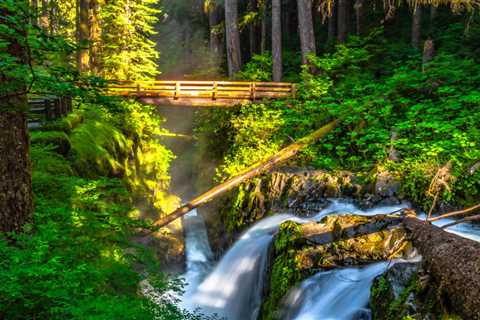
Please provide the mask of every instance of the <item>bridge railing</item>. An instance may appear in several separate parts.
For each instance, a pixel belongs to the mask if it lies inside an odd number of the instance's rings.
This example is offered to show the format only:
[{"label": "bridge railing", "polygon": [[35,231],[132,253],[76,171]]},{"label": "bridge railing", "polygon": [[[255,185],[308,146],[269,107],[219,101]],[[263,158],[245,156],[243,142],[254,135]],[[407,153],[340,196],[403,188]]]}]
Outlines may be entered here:
[{"label": "bridge railing", "polygon": [[46,97],[39,97],[33,96],[28,99],[29,110],[28,121],[30,126],[33,127],[42,123],[49,121],[54,120],[67,115],[72,111],[72,101],[71,97],[58,97],[54,96]]},{"label": "bridge railing", "polygon": [[215,81],[140,81],[136,82],[130,81],[112,81],[108,87],[108,93],[113,95],[145,97],[164,97],[176,99],[183,98],[206,98],[214,100],[219,99],[237,99],[254,100],[268,98],[280,98],[295,97],[296,91],[296,85],[292,83],[280,82],[247,82]]}]

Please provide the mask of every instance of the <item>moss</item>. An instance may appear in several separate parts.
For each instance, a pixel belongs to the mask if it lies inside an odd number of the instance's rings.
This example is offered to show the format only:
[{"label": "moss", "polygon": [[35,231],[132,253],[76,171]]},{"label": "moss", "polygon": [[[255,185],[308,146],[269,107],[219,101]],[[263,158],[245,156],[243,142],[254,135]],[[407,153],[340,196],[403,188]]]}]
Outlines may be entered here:
[{"label": "moss", "polygon": [[282,224],[276,237],[274,243],[275,258],[270,277],[270,291],[268,296],[263,303],[261,309],[261,319],[265,320],[269,320],[278,318],[277,314],[280,301],[287,293],[289,289],[302,280],[304,276],[299,272],[298,261],[295,257],[296,247],[300,244],[297,240],[301,239],[301,229],[299,224],[291,221],[287,221]]},{"label": "moss", "polygon": [[[384,275],[378,278],[374,283],[371,289],[370,307],[372,311],[373,320],[404,320],[429,318],[430,319],[445,320],[449,319],[453,320],[462,318],[448,313],[442,305],[437,294],[437,290],[433,284],[423,289],[417,273],[410,280],[408,284],[395,300],[393,294],[393,289]],[[410,314],[409,305],[409,300],[413,297],[416,308],[415,314]]]},{"label": "moss", "polygon": [[49,122],[42,126],[43,127],[39,130],[42,131],[63,131],[67,133],[68,133],[79,126],[84,120],[84,116],[81,113],[77,112],[73,112],[68,115],[67,116],[57,120],[50,122]]},{"label": "moss", "polygon": [[44,146],[51,145],[53,151],[57,152],[62,155],[66,156],[69,152],[71,148],[71,143],[69,137],[62,131],[35,131],[31,133],[31,143],[35,145],[42,145]]}]

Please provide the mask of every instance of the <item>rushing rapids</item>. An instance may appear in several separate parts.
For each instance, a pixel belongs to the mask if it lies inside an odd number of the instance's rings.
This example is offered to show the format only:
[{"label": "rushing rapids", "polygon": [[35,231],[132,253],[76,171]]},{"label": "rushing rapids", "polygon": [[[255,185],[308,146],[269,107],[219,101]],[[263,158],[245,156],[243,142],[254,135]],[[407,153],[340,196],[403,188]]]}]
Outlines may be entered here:
[{"label": "rushing rapids", "polygon": [[[367,211],[360,210],[348,201],[333,200],[329,206],[310,219],[303,219],[287,214],[280,214],[266,218],[257,223],[244,233],[225,254],[218,263],[214,266],[203,219],[194,212],[190,213],[185,219],[187,258],[187,270],[185,277],[188,284],[182,300],[185,307],[193,310],[198,309],[207,314],[216,314],[229,320],[254,320],[258,317],[262,300],[262,291],[269,246],[281,223],[287,220],[293,220],[298,222],[317,221],[326,215],[335,214],[352,213],[360,215],[371,215],[392,212],[408,206],[405,204],[394,206],[379,206]],[[283,313],[283,320],[350,319],[370,319],[370,313],[367,308],[371,285],[374,278],[387,270],[391,263],[379,262],[367,266],[351,268],[342,268],[318,273],[302,282],[299,286],[291,290],[286,299],[286,309]],[[480,241],[480,229],[470,225],[458,225],[448,230],[474,240]],[[441,225],[449,221],[436,222]]]}]

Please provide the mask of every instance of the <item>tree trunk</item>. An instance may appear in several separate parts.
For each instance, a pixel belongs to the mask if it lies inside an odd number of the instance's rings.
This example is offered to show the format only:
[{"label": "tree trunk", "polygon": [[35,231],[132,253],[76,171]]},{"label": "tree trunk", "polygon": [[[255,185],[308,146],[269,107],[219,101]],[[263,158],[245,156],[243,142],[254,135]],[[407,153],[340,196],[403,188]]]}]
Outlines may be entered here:
[{"label": "tree trunk", "polygon": [[337,29],[337,41],[340,43],[344,43],[346,40],[348,31],[347,18],[347,12],[348,0],[338,0],[337,19],[338,24]]},{"label": "tree trunk", "polygon": [[261,31],[261,39],[260,50],[261,54],[264,54],[266,52],[267,34],[267,10],[266,8],[267,4],[265,3],[263,8],[262,11]]},{"label": "tree trunk", "polygon": [[455,312],[464,319],[480,319],[480,305],[479,301],[480,293],[480,243],[445,231],[428,223],[412,218],[407,218],[404,223],[406,229],[411,233],[410,237],[415,247],[423,257],[423,262],[434,281],[438,286],[438,296],[444,298],[443,300],[448,304],[448,309]]},{"label": "tree trunk", "polygon": [[412,17],[411,41],[411,44],[413,48],[418,49],[420,48],[421,30],[421,20],[422,10],[420,5],[417,5],[413,12]]},{"label": "tree trunk", "polygon": [[282,36],[281,13],[281,0],[272,0],[272,58],[273,68],[272,73],[273,77],[273,81],[280,82],[282,78]]},{"label": "tree trunk", "polygon": [[430,16],[429,31],[429,35],[431,36],[434,30],[435,22],[438,10],[438,7],[433,5],[431,5],[430,8]]},{"label": "tree trunk", "polygon": [[302,63],[307,65],[308,61],[308,55],[313,53],[314,55],[316,52],[316,48],[314,31],[313,27],[312,10],[312,4],[311,0],[297,0],[298,13],[299,25],[299,30],[301,46],[302,56]]},{"label": "tree trunk", "polygon": [[92,15],[90,21],[90,64],[92,73],[99,76],[100,70],[99,51],[100,45],[100,41],[101,33],[99,21],[99,0],[90,0],[90,7]]},{"label": "tree trunk", "polygon": [[361,35],[362,30],[362,26],[363,6],[363,0],[356,0],[354,5],[356,20],[356,35],[359,36]]},{"label": "tree trunk", "polygon": [[279,151],[274,155],[263,161],[256,163],[242,173],[213,188],[184,205],[165,217],[158,220],[154,223],[155,227],[160,228],[165,226],[171,222],[185,215],[193,209],[203,205],[222,194],[228,191],[251,178],[270,170],[277,165],[293,157],[306,146],[315,142],[316,142],[337,127],[341,120],[334,120],[316,131]]},{"label": "tree trunk", "polygon": [[242,62],[241,61],[241,57],[240,38],[238,20],[238,0],[225,0],[225,18],[227,50],[228,72],[229,77],[231,78],[240,71]]},{"label": "tree trunk", "polygon": [[[256,27],[256,23],[257,22],[253,21],[249,24],[248,31],[249,29],[249,43],[250,57],[253,57],[256,53],[256,42],[257,44],[256,37],[256,33],[255,31]],[[256,11],[256,0],[250,0],[249,3],[249,10],[252,12]]]},{"label": "tree trunk", "polygon": [[328,36],[327,41],[330,43],[334,41],[335,41],[336,38],[337,24],[336,2],[332,3],[331,15],[328,18]]},{"label": "tree trunk", "polygon": [[41,25],[44,29],[45,30],[49,30],[49,24],[48,5],[48,0],[42,0],[42,8],[41,21]]},{"label": "tree trunk", "polygon": [[209,9],[209,15],[210,37],[210,50],[215,59],[221,60],[224,54],[223,33],[215,28],[221,23],[222,19],[222,15],[221,8],[218,4],[213,4]]},{"label": "tree trunk", "polygon": [[[32,219],[33,209],[33,202],[31,178],[31,169],[29,157],[29,138],[27,132],[27,116],[28,106],[25,80],[13,79],[6,75],[0,73],[0,93],[2,97],[0,101],[0,178],[0,232],[20,232],[24,224]],[[23,64],[29,62],[24,49],[16,36],[4,39],[8,42],[7,53]],[[10,25],[7,19],[2,19],[2,24],[8,28],[15,28],[19,26]],[[11,14],[7,9],[0,9],[0,16],[7,17]],[[26,34],[19,36],[26,38]],[[9,86],[1,86],[7,84]]]},{"label": "tree trunk", "polygon": [[32,0],[32,25],[37,26],[38,24],[38,0]]},{"label": "tree trunk", "polygon": [[88,71],[89,65],[89,46],[88,46],[90,26],[89,25],[89,0],[78,0],[77,5],[79,6],[78,10],[79,14],[78,21],[79,22],[78,27],[79,27],[78,34],[78,45],[79,47],[77,53],[77,67],[79,72],[84,72]]}]

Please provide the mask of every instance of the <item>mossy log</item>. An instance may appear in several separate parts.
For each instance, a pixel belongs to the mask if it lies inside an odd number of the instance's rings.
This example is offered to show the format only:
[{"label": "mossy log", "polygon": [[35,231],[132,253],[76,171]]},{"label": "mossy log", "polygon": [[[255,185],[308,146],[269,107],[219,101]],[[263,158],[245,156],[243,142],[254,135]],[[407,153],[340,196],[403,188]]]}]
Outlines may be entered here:
[{"label": "mossy log", "polygon": [[253,165],[242,173],[213,188],[184,205],[168,215],[156,221],[154,225],[157,229],[165,226],[171,222],[183,216],[192,210],[207,203],[213,199],[237,186],[242,183],[252,178],[273,168],[279,164],[293,157],[306,146],[311,144],[317,141],[333,130],[340,122],[340,120],[334,120],[309,135],[286,147],[267,159]]},{"label": "mossy log", "polygon": [[445,231],[440,228],[425,222],[412,218],[406,218],[403,225],[410,234],[410,239],[423,257],[424,261],[424,266],[428,272],[434,279],[438,286],[438,294],[444,302],[446,307],[465,319],[480,320],[480,243]]}]

